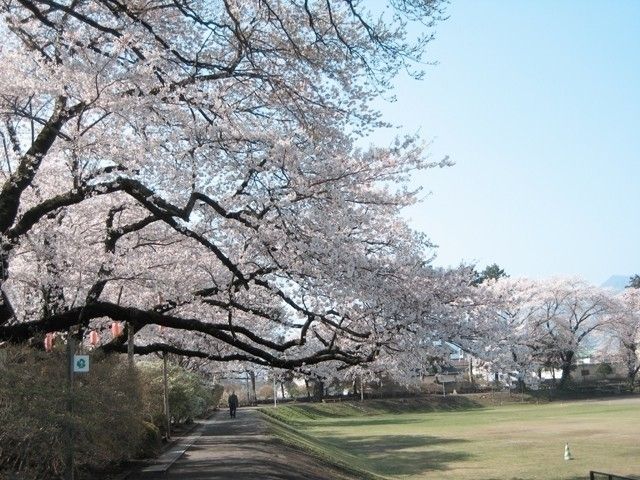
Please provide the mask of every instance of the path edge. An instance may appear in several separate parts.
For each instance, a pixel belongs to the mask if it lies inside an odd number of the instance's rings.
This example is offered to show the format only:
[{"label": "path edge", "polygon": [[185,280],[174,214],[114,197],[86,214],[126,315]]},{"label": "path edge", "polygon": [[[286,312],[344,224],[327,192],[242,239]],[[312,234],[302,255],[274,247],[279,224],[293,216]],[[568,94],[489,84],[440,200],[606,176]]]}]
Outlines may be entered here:
[{"label": "path edge", "polygon": [[[304,436],[291,425],[286,423],[267,414],[261,408],[255,409],[268,426],[269,433],[279,442],[293,449],[304,453],[311,456],[320,462],[336,468],[345,474],[359,480],[388,480],[392,477],[381,476],[374,473],[356,468],[332,457],[323,454],[318,446],[317,449],[308,444],[309,440],[309,435]],[[283,429],[293,436],[305,441],[297,442],[290,439],[281,437],[276,430],[279,428]]]}]

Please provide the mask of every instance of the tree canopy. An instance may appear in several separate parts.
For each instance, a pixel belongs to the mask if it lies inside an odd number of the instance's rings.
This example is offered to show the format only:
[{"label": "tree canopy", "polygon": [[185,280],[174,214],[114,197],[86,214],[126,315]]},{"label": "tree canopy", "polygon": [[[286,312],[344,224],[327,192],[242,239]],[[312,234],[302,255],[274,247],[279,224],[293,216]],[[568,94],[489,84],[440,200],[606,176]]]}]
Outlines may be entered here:
[{"label": "tree canopy", "polygon": [[[444,338],[454,326],[453,317],[465,304],[466,273],[437,270],[428,265],[430,241],[409,229],[398,213],[417,198],[405,183],[412,170],[448,165],[448,160],[429,162],[417,138],[401,138],[389,147],[358,148],[363,137],[383,123],[371,104],[400,69],[414,70],[442,10],[440,1],[391,0],[381,16],[374,16],[360,1],[299,2],[295,1],[113,0],[22,0],[1,2],[0,138],[2,142],[0,214],[0,341],[40,341],[45,332],[102,332],[101,349],[124,351],[124,337],[112,339],[107,333],[110,321],[125,321],[137,332],[136,353],[165,351],[223,361],[246,361],[283,368],[303,367],[329,361],[349,365],[430,345],[428,338]],[[407,22],[422,22],[426,27],[424,37],[408,38]]]}]

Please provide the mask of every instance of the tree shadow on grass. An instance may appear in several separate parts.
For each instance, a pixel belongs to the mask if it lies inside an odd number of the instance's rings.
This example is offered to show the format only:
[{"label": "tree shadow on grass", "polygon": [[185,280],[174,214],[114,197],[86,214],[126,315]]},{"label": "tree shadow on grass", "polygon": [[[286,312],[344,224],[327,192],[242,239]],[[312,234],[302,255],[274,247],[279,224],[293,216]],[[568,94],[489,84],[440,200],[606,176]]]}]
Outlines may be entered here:
[{"label": "tree shadow on grass", "polygon": [[320,420],[328,418],[365,417],[381,415],[413,413],[424,413],[446,411],[464,411],[484,408],[486,407],[474,399],[460,395],[443,397],[436,396],[419,398],[404,398],[380,400],[369,400],[364,404],[357,402],[346,402],[342,404],[293,404],[296,413],[300,418],[296,419]]},{"label": "tree shadow on grass", "polygon": [[388,425],[392,425],[413,424],[416,422],[415,418],[408,418],[390,417],[380,418],[376,416],[370,417],[359,417],[339,420],[331,421],[322,421],[321,423],[322,427],[358,427],[365,426]]},{"label": "tree shadow on grass", "polygon": [[453,444],[464,444],[469,440],[452,438],[445,438],[423,435],[390,435],[382,436],[334,437],[323,436],[322,441],[354,458],[367,469],[379,475],[415,475],[430,472],[449,469],[451,463],[464,461],[470,459],[472,455],[463,451],[442,450],[437,447]]}]

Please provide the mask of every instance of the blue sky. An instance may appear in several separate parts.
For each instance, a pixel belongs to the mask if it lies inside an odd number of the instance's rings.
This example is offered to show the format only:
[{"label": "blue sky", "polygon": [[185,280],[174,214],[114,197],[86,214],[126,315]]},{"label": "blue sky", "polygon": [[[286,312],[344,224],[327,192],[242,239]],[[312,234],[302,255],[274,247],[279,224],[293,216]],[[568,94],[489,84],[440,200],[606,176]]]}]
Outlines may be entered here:
[{"label": "blue sky", "polygon": [[[496,262],[513,276],[543,277],[557,275],[577,275],[599,285],[613,274],[640,273],[640,55],[640,1],[528,1],[454,0],[448,8],[449,19],[437,27],[436,39],[429,47],[427,57],[440,63],[427,69],[423,81],[399,78],[394,92],[398,101],[379,105],[387,119],[403,126],[402,132],[418,132],[433,143],[431,151],[434,160],[449,154],[456,166],[415,176],[415,184],[424,186],[425,201],[405,212],[413,227],[426,233],[439,247],[436,263],[444,266],[476,261],[480,266]],[[379,132],[371,139],[376,143],[387,141],[389,133]]]}]

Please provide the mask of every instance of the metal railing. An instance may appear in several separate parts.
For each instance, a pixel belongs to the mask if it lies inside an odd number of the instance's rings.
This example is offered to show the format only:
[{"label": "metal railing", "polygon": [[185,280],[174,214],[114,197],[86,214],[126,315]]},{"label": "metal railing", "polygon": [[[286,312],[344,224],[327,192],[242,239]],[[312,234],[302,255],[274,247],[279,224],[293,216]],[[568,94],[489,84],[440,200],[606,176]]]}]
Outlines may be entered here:
[{"label": "metal railing", "polygon": [[613,474],[593,471],[590,471],[590,480],[636,480],[629,477],[625,477]]}]

